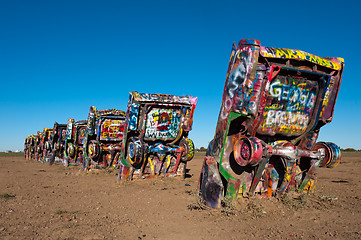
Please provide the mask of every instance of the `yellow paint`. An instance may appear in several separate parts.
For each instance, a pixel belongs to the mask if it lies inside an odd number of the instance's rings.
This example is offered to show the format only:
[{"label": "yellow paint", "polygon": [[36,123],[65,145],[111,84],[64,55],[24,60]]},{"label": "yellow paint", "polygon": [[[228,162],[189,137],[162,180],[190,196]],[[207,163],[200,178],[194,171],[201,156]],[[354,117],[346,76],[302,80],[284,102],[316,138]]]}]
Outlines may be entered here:
[{"label": "yellow paint", "polygon": [[315,187],[315,180],[311,179],[310,179],[306,185],[304,189],[304,192],[312,192],[313,194]]},{"label": "yellow paint", "polygon": [[153,173],[154,175],[155,173],[155,171],[153,163],[151,158],[148,158],[148,163],[149,161],[151,169]]},{"label": "yellow paint", "polygon": [[91,155],[93,154],[93,146],[90,146],[88,150],[90,156]]},{"label": "yellow paint", "polygon": [[343,58],[336,58],[339,62],[319,57],[315,55],[299,50],[288,49],[280,48],[269,48],[261,47],[261,55],[265,57],[276,58],[294,59],[301,60],[306,60],[316,64],[330,68],[335,70],[339,70],[341,69],[341,65],[342,64],[339,64],[344,62]]},{"label": "yellow paint", "polygon": [[167,160],[166,168],[167,170],[170,165],[171,160],[171,156],[169,155],[168,154],[167,159]]},{"label": "yellow paint", "polygon": [[291,174],[290,174],[292,171],[292,167],[290,166],[288,166],[286,170],[285,177],[284,177],[287,182],[289,182],[291,179]]}]

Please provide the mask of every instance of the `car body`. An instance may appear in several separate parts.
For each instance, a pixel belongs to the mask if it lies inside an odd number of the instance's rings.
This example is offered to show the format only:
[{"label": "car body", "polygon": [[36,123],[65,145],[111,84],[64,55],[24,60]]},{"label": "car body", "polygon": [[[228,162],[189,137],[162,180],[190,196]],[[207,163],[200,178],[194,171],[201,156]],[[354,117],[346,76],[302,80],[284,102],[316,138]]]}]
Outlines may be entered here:
[{"label": "car body", "polygon": [[66,137],[65,141],[64,154],[64,165],[67,166],[70,164],[73,165],[82,165],[83,163],[84,156],[83,155],[83,147],[86,133],[87,125],[87,120],[74,121],[74,119],[73,118],[69,118],[67,124]]},{"label": "car body", "polygon": [[47,157],[51,152],[51,147],[52,135],[53,129],[51,128],[44,128],[42,133],[41,134],[41,139],[40,148],[41,154],[40,159],[43,163],[49,160]]},{"label": "car body", "polygon": [[249,39],[242,39],[237,46],[233,44],[215,135],[208,148],[202,169],[198,188],[203,198],[209,206],[217,208],[221,206],[221,201],[225,196],[234,199],[238,197],[256,194],[267,197],[278,194],[283,194],[292,188],[301,191],[312,191],[315,183],[315,172],[319,166],[325,166],[332,167],[337,165],[341,159],[339,147],[332,143],[316,142],[321,127],[331,122],[344,67],[344,60],[340,58],[323,58],[299,50],[267,47],[261,46],[260,41]]},{"label": "car body", "polygon": [[35,148],[35,135],[30,135],[25,139],[24,148],[24,152],[25,158],[29,160],[34,158],[35,156],[34,152]]},{"label": "car body", "polygon": [[43,133],[39,131],[38,131],[36,136],[35,134],[35,140],[34,138],[35,142],[34,148],[35,154],[35,160],[40,161],[42,160],[42,146],[41,142]]},{"label": "car body", "polygon": [[64,162],[63,161],[64,153],[64,147],[65,143],[66,133],[67,124],[60,124],[56,122],[54,124],[52,133],[51,138],[51,154],[50,152],[48,156],[45,156],[49,158],[49,164],[51,165],[56,161],[60,163]]},{"label": "car body", "polygon": [[189,132],[192,128],[193,116],[197,101],[197,97],[187,96],[179,96],[164,94],[152,94],[146,93],[130,92],[127,109],[126,122],[124,132],[124,142],[122,150],[122,155],[120,159],[120,165],[119,180],[129,180],[135,177],[152,177],[161,174],[166,176],[185,175],[186,163],[194,157],[194,144],[188,137]]},{"label": "car body", "polygon": [[87,127],[83,147],[84,157],[83,168],[87,170],[92,167],[95,168],[105,168],[113,166],[119,157],[122,146],[125,117],[125,112],[117,109],[97,110],[97,107],[91,106],[89,112],[87,123]]},{"label": "car body", "polygon": [[28,136],[25,138],[24,145],[24,158],[28,159],[29,144],[30,136]]}]

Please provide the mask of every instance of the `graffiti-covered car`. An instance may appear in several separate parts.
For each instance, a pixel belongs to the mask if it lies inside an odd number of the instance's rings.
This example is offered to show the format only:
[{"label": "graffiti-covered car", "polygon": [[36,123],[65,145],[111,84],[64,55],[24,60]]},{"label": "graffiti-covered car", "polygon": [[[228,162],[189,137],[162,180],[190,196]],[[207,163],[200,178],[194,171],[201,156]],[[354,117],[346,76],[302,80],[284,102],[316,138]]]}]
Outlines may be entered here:
[{"label": "graffiti-covered car", "polygon": [[129,180],[135,177],[150,177],[161,174],[166,176],[173,175],[185,175],[186,163],[194,157],[194,145],[192,140],[188,138],[189,131],[192,129],[193,115],[197,101],[197,97],[187,96],[182,97],[173,95],[163,94],[150,94],[146,93],[130,92],[130,95],[127,109],[126,124],[124,132],[124,142],[120,164],[119,180]]},{"label": "graffiti-covered car", "polygon": [[47,155],[48,157],[51,153],[52,132],[54,130],[51,128],[44,128],[44,129],[41,135],[41,160],[43,163],[47,161],[48,160]]},{"label": "graffiti-covered car", "polygon": [[24,152],[25,158],[29,160],[32,159],[32,156],[34,148],[33,149],[34,141],[34,135],[30,135],[25,139],[24,148]]},{"label": "graffiti-covered car", "polygon": [[28,159],[31,160],[36,160],[37,144],[38,135],[32,135],[29,137],[28,144]]},{"label": "graffiti-covered car", "polygon": [[48,155],[50,165],[51,165],[56,161],[60,163],[64,162],[63,161],[64,153],[64,147],[65,143],[66,133],[67,124],[60,124],[56,122],[55,121],[51,138],[51,152],[49,156]]},{"label": "graffiti-covered car", "polygon": [[32,160],[36,159],[35,158],[36,148],[36,135],[31,135],[29,143],[29,158],[27,159]]},{"label": "graffiti-covered car", "polygon": [[266,197],[278,194],[282,194],[291,189],[296,189],[300,192],[313,190],[315,181],[315,172],[318,167],[323,166],[332,167],[338,165],[341,159],[339,146],[325,141],[316,143],[321,127],[331,122],[344,68],[344,59],[328,57],[322,58],[300,50],[266,47],[262,46],[258,40],[241,40],[238,45],[233,44],[223,95],[221,108],[214,137],[208,147],[199,182],[199,190],[208,205],[216,208],[220,206],[222,198],[226,196],[234,199],[241,196],[257,194]]},{"label": "graffiti-covered car", "polygon": [[36,136],[35,134],[35,147],[34,145],[35,151],[35,160],[40,161],[42,160],[42,145],[41,143],[43,132],[38,131],[37,134]]},{"label": "graffiti-covered car", "polygon": [[83,164],[83,158],[84,160],[83,151],[83,146],[86,133],[87,124],[87,120],[74,121],[74,119],[73,118],[69,118],[67,124],[66,137],[65,141],[64,154],[64,165],[67,166],[70,164],[73,165],[79,165]]},{"label": "graffiti-covered car", "polygon": [[24,145],[24,158],[28,159],[29,146],[30,136],[29,136],[25,138]]},{"label": "graffiti-covered car", "polygon": [[89,169],[90,167],[97,168],[104,168],[112,166],[116,162],[119,157],[122,146],[125,117],[125,112],[117,109],[98,110],[93,106],[90,107],[87,123],[87,126],[83,149],[84,149],[84,162],[83,166],[85,170]]}]

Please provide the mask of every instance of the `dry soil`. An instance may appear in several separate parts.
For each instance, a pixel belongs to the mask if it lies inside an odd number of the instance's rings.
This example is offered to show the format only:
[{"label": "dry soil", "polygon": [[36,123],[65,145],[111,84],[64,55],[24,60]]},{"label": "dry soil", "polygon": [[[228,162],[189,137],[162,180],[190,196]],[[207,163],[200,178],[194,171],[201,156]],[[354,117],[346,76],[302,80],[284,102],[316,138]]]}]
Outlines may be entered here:
[{"label": "dry soil", "polygon": [[264,199],[255,198],[238,200],[237,204],[226,203],[222,210],[207,209],[198,200],[196,188],[203,159],[202,154],[198,154],[189,164],[188,179],[170,178],[139,179],[125,183],[117,183],[116,171],[101,171],[85,173],[75,166],[66,168],[59,165],[52,166],[12,156],[0,157],[0,239],[161,239],[314,239],[361,239],[361,153],[343,153],[342,163],[333,169],[322,168],[317,171],[318,180],[314,194],[303,195],[295,199],[291,197]]}]

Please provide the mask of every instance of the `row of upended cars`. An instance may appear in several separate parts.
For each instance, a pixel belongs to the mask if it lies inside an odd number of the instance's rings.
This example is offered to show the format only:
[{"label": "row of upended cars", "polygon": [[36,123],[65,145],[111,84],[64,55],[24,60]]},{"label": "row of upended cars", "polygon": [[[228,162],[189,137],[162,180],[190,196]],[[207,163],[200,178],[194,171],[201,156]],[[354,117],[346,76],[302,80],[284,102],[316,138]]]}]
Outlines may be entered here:
[{"label": "row of upended cars", "polygon": [[[340,86],[344,67],[344,59],[336,57],[321,57],[299,50],[261,46],[260,40],[244,39],[237,45],[233,43],[221,105],[214,138],[210,141],[202,167],[198,187],[200,195],[208,206],[219,208],[224,197],[235,198],[258,194],[263,197],[269,197],[284,194],[290,191],[301,193],[314,190],[316,179],[316,170],[320,167],[336,167],[341,161],[340,147],[330,142],[316,142],[321,128],[332,121],[335,104]],[[119,180],[130,180],[136,177],[145,178],[158,175],[167,176],[185,175],[186,165],[194,156],[194,143],[188,136],[193,124],[193,115],[197,102],[197,97],[131,92],[126,112],[114,109],[98,110],[94,107],[90,107],[88,119],[84,121],[75,121],[70,117],[67,124],[55,123],[53,128],[28,137],[25,142],[25,156],[29,159],[34,159],[52,164],[57,160],[65,165],[74,164],[80,165],[86,170],[100,168],[115,167],[119,169]]]},{"label": "row of upended cars", "polygon": [[114,167],[121,170],[123,174],[119,175],[123,179],[130,179],[138,176],[143,178],[158,175],[184,175],[187,162],[194,157],[194,145],[192,140],[187,137],[192,127],[193,115],[197,102],[197,98],[190,96],[179,96],[164,94],[153,94],[130,92],[130,98],[128,103],[127,112],[116,109],[99,110],[91,105],[87,120],[75,121],[70,117],[66,125],[55,122],[53,128],[47,128],[35,135],[28,136],[25,141],[24,153],[26,158],[50,163],[59,162],[65,166],[72,165],[79,165],[85,170]]}]

